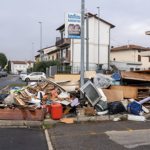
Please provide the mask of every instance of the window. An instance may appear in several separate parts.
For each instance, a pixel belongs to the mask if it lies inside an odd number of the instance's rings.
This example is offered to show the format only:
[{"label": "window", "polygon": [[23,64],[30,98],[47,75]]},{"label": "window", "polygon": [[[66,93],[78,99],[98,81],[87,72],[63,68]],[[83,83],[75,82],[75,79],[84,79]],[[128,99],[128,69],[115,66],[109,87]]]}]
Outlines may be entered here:
[{"label": "window", "polygon": [[140,70],[140,68],[135,68],[135,70]]},{"label": "window", "polygon": [[49,55],[49,59],[50,61],[50,57]]},{"label": "window", "polygon": [[134,68],[130,68],[130,71],[134,71]]},{"label": "window", "polygon": [[44,73],[38,73],[38,75],[42,75]]},{"label": "window", "polygon": [[25,65],[22,67],[25,68]]},{"label": "window", "polygon": [[138,62],[141,62],[141,57],[142,56],[138,55]]},{"label": "window", "polygon": [[52,60],[54,60],[54,54],[52,57]]},{"label": "window", "polygon": [[15,65],[15,68],[17,68],[17,65]]},{"label": "window", "polygon": [[21,65],[19,65],[19,68],[21,68]]},{"label": "window", "polygon": [[32,73],[31,76],[39,75],[38,74],[38,73]]}]

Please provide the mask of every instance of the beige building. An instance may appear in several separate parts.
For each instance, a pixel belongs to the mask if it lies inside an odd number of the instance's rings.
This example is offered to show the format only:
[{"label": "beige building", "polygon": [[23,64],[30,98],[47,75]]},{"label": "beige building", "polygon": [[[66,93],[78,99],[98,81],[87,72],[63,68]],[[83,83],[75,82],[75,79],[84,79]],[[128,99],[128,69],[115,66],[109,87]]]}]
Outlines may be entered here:
[{"label": "beige building", "polygon": [[35,63],[36,62],[32,61],[28,60],[30,61],[26,61],[27,67],[27,69],[32,68],[33,68]]},{"label": "beige building", "polygon": [[142,63],[141,70],[142,70],[146,69],[144,70],[150,69],[150,57],[141,57],[141,52],[148,51],[150,51],[150,48],[143,47],[134,45],[127,45],[123,46],[114,48],[113,47],[111,48],[110,59],[112,61],[124,61],[133,62],[137,63],[135,62],[140,62]]}]

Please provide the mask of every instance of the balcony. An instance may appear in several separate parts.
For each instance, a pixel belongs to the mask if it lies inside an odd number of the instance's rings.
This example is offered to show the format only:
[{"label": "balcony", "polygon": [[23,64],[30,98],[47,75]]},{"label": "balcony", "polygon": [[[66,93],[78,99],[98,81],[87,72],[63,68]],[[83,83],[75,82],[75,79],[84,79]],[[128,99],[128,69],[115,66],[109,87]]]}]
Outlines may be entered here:
[{"label": "balcony", "polygon": [[63,39],[62,39],[58,41],[56,41],[56,45],[57,47],[61,47],[66,46],[71,44],[71,39],[65,38]]}]

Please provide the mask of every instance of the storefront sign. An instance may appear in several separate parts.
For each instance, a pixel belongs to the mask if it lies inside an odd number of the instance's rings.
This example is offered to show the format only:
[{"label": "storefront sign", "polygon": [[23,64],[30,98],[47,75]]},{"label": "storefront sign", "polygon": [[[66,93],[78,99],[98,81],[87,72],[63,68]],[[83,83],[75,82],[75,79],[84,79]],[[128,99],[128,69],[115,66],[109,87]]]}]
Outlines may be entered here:
[{"label": "storefront sign", "polygon": [[80,39],[81,39],[81,14],[77,13],[65,13],[65,38]]}]

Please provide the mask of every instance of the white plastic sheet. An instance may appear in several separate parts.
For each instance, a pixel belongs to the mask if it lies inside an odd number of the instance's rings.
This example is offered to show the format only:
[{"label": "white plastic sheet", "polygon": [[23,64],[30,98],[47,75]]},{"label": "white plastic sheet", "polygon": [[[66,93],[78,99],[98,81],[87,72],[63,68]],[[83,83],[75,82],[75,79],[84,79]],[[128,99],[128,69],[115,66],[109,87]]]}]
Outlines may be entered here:
[{"label": "white plastic sheet", "polygon": [[96,75],[93,81],[95,86],[99,87],[100,88],[104,88],[104,89],[109,87],[111,85],[111,81],[116,81],[110,77],[109,77],[106,75],[100,74],[96,74]]}]

